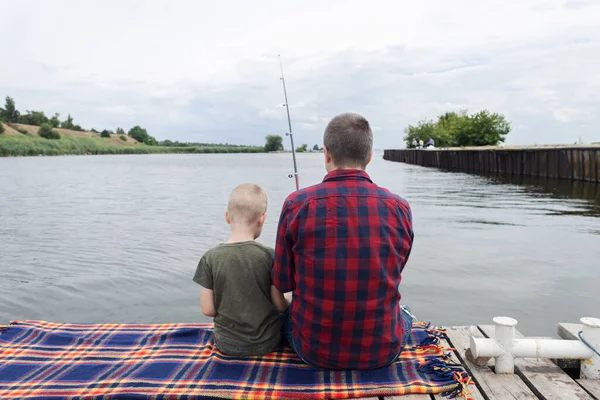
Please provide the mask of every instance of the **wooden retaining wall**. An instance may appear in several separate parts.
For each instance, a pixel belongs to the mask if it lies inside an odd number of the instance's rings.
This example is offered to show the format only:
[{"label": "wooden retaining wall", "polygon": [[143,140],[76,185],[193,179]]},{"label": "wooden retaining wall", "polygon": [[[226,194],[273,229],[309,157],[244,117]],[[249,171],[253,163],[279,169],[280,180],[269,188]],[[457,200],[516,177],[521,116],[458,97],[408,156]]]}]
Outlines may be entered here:
[{"label": "wooden retaining wall", "polygon": [[469,149],[435,150],[413,149],[395,149],[384,150],[384,160],[400,162],[428,167],[432,167],[454,171],[463,171],[485,173],[494,173],[508,175],[522,175],[596,182],[600,182],[600,147],[566,147],[562,148],[527,148],[505,149],[489,149],[475,150]]}]

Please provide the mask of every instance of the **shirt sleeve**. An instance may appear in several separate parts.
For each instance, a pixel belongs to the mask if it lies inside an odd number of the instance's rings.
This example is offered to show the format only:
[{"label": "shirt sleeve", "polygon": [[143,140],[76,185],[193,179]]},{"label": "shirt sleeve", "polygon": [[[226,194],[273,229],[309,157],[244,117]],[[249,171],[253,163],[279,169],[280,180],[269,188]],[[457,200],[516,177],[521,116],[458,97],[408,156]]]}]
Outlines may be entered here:
[{"label": "shirt sleeve", "polygon": [[404,254],[404,256],[401,265],[401,272],[402,272],[410,256],[412,249],[414,238],[413,223],[412,212],[410,206],[406,203],[401,203],[400,210],[401,220],[399,223],[398,229],[403,230],[399,237],[402,242],[401,244]]},{"label": "shirt sleeve", "polygon": [[280,292],[284,293],[292,291],[296,288],[296,283],[294,279],[295,270],[294,257],[292,250],[292,241],[290,237],[289,224],[292,215],[285,201],[283,206],[278,226],[277,233],[274,262],[272,270],[272,283]]},{"label": "shirt sleeve", "polygon": [[205,288],[211,290],[213,289],[213,280],[210,267],[204,255],[200,260],[197,266],[195,274],[193,278],[193,281]]}]

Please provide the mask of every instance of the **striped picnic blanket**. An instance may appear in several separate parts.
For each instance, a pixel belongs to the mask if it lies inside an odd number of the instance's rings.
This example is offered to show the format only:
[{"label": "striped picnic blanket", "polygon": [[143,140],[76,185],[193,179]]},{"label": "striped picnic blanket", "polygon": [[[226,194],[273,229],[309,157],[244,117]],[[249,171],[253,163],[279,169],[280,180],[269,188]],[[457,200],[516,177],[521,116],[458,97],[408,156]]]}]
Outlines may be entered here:
[{"label": "striped picnic blanket", "polygon": [[388,367],[366,371],[331,371],[306,365],[288,348],[264,356],[237,358],[224,355],[214,347],[212,337],[212,324],[157,324],[153,325],[113,324],[66,324],[24,320],[13,322],[0,333],[0,399],[26,399],[106,398],[125,399],[166,398],[189,399],[195,398],[312,399],[335,399],[398,395],[414,393],[441,393],[454,397],[465,394],[469,378],[462,366],[450,363],[448,350],[440,346],[439,339],[444,336],[443,330],[423,323],[415,323],[409,346],[400,359]]}]

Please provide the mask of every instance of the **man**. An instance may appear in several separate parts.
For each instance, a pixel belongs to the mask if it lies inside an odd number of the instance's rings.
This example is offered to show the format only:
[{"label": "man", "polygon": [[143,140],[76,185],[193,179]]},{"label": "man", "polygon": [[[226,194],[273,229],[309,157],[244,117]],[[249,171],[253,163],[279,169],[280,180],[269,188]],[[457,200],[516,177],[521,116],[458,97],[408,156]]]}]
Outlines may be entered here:
[{"label": "man", "polygon": [[287,311],[288,302],[276,302],[277,309],[288,314],[284,319],[284,331],[290,345],[305,363],[331,369],[371,369],[387,365],[397,359],[408,336],[412,322],[411,314],[401,308],[398,287],[401,281],[401,274],[409,256],[413,243],[412,217],[409,205],[405,200],[374,184],[365,170],[372,157],[373,135],[368,121],[360,115],[347,113],[336,116],[327,126],[324,133],[324,152],[327,174],[322,183],[293,193],[285,200],[279,222],[272,276],[274,297],[281,297],[281,293],[292,292],[292,300]]}]

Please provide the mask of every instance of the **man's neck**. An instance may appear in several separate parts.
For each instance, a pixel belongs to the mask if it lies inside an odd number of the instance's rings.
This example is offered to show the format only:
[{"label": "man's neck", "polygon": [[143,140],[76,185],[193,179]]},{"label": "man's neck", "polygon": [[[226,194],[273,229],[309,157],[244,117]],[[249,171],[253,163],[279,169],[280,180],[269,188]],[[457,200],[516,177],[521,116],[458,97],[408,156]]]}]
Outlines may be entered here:
[{"label": "man's neck", "polygon": [[345,170],[350,171],[354,171],[356,170],[361,171],[365,171],[365,168],[358,166],[354,167],[350,167],[346,166],[342,167],[332,166],[327,172],[339,171],[343,171]]}]

